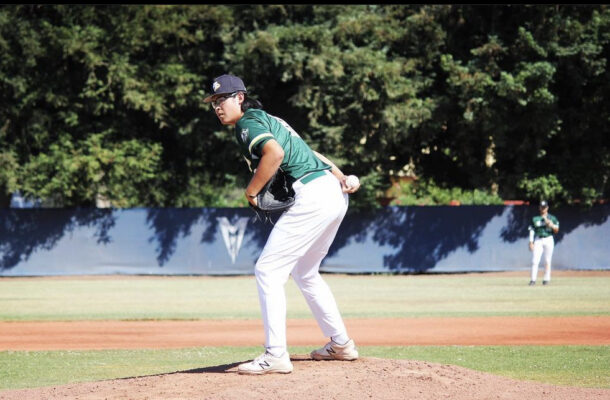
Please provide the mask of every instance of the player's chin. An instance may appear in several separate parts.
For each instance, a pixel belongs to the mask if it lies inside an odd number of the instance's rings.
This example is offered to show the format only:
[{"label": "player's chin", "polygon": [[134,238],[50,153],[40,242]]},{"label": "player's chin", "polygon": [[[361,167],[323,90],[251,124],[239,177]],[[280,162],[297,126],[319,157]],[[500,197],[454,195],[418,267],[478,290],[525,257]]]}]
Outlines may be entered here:
[{"label": "player's chin", "polygon": [[217,117],[221,123],[221,124],[226,125],[228,122],[226,115],[222,114],[217,114],[216,113]]},{"label": "player's chin", "polygon": [[220,121],[222,125],[229,126],[234,126],[236,123],[236,121],[231,120],[221,119]]}]

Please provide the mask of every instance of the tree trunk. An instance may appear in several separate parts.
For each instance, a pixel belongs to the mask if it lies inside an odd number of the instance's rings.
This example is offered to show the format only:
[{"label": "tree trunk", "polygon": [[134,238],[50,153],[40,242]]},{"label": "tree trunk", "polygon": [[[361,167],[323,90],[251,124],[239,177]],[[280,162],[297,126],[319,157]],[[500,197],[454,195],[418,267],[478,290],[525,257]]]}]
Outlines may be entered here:
[{"label": "tree trunk", "polygon": [[9,208],[10,206],[11,199],[12,195],[11,193],[6,193],[6,188],[2,186],[1,188],[0,186],[0,209],[5,208]]}]

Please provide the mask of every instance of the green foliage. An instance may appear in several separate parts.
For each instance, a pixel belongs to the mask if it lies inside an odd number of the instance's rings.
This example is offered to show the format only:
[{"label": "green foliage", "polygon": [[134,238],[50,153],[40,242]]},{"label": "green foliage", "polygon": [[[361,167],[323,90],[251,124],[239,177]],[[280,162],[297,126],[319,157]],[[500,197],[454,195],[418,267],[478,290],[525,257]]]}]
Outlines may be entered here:
[{"label": "green foliage", "polygon": [[87,139],[75,144],[65,137],[50,146],[49,151],[32,158],[24,167],[21,186],[25,197],[40,197],[47,200],[52,205],[76,206],[83,205],[91,205],[97,198],[108,201],[115,207],[136,207],[142,199],[149,199],[153,204],[158,193],[155,188],[162,173],[159,169],[161,146],[157,144],[151,145],[135,140],[121,142],[107,143],[106,134],[91,134]]},{"label": "green foliage", "polygon": [[498,195],[479,189],[468,190],[457,187],[444,187],[437,184],[431,179],[429,180],[420,180],[413,182],[399,182],[398,189],[390,192],[394,198],[390,204],[395,205],[499,205],[503,204],[502,200]]},{"label": "green foliage", "polygon": [[378,200],[382,196],[381,192],[376,192],[374,188],[379,188],[383,187],[381,174],[372,172],[367,175],[359,176],[361,187],[357,193],[358,194],[350,195],[350,208],[368,209],[377,208],[380,206]]},{"label": "green foliage", "polygon": [[16,185],[17,177],[18,166],[15,155],[11,150],[4,152],[0,152],[0,188],[4,188],[10,192],[17,188],[17,183]]},{"label": "green foliage", "polygon": [[[228,72],[242,76],[252,94],[260,98],[266,110],[287,120],[313,148],[329,157],[347,173],[359,175],[367,185],[353,198],[355,204],[371,208],[389,185],[390,179],[408,168],[422,179],[437,182],[439,187],[484,193],[490,187],[499,197],[514,199],[540,195],[539,183],[526,184],[530,177],[555,176],[560,185],[553,185],[557,201],[590,203],[609,196],[610,153],[608,149],[610,74],[610,9],[605,5],[485,5],[251,5],[229,6],[207,5],[4,5],[0,11],[0,164],[9,166],[0,173],[0,199],[18,189],[59,206],[88,206],[101,194],[118,206],[243,206],[240,192],[249,178],[229,127],[222,127],[211,109],[202,103],[213,77]],[[125,155],[140,166],[101,175],[100,169],[81,157],[104,158],[105,153]],[[103,132],[96,151],[92,141]]]},{"label": "green foliage", "polygon": [[518,184],[518,188],[522,189],[526,195],[530,198],[539,200],[543,199],[553,201],[553,202],[561,200],[561,196],[566,192],[556,176],[552,174],[547,176],[543,176],[535,178],[530,178],[526,175]]},{"label": "green foliage", "polygon": [[231,176],[227,179],[230,183],[225,186],[218,187],[208,181],[201,181],[202,175],[189,177],[186,189],[175,201],[175,207],[208,207],[212,205],[215,207],[227,207],[231,208],[238,207],[248,207],[249,204],[244,195],[243,185],[235,184]]}]

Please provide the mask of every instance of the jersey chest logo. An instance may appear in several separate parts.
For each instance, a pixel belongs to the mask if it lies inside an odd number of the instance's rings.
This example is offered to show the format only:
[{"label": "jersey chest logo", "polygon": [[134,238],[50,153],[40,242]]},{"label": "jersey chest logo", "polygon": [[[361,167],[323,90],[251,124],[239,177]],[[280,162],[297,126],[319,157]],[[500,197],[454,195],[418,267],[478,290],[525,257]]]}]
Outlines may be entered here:
[{"label": "jersey chest logo", "polygon": [[241,138],[243,143],[247,143],[248,136],[249,132],[249,129],[247,128],[243,128],[241,132]]}]

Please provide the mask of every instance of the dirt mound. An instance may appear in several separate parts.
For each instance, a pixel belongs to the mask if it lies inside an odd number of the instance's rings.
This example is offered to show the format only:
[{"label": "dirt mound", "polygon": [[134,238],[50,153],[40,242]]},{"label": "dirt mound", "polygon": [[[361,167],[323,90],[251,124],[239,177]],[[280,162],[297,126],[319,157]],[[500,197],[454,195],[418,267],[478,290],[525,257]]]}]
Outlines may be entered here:
[{"label": "dirt mound", "polygon": [[286,375],[245,376],[236,374],[237,363],[160,375],[140,377],[22,390],[0,391],[0,399],[107,399],[240,399],[297,399],[304,400],[335,399],[435,399],[469,400],[484,399],[554,399],[561,400],[588,399],[610,399],[610,390],[568,387],[514,380],[456,366],[417,361],[365,358],[352,362],[339,362],[335,361],[317,362],[310,360],[308,356],[293,356],[294,372]]}]

